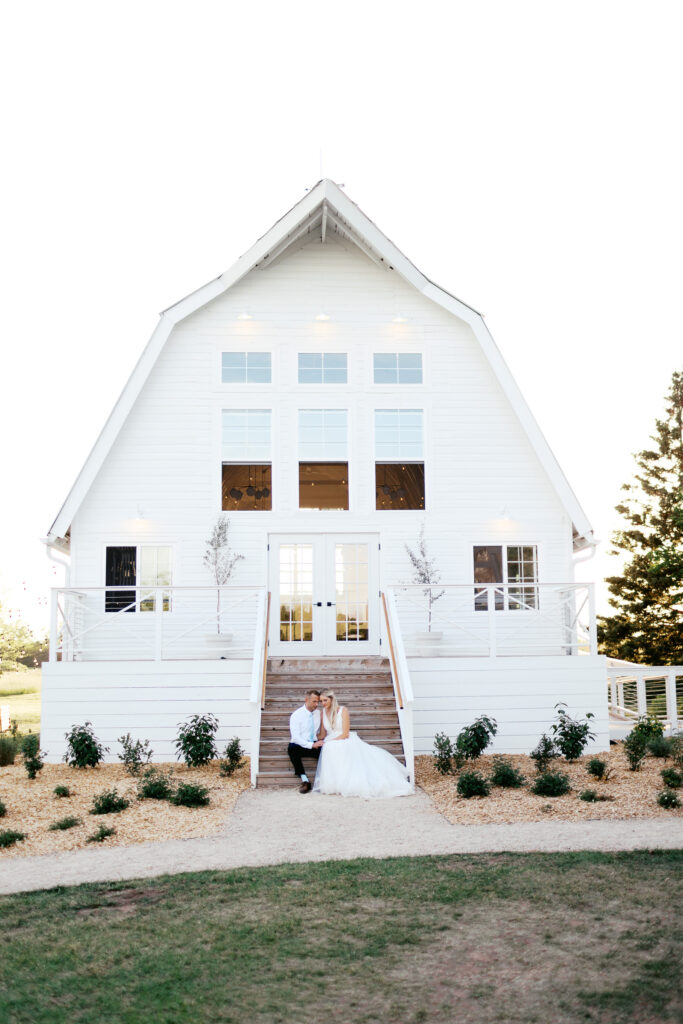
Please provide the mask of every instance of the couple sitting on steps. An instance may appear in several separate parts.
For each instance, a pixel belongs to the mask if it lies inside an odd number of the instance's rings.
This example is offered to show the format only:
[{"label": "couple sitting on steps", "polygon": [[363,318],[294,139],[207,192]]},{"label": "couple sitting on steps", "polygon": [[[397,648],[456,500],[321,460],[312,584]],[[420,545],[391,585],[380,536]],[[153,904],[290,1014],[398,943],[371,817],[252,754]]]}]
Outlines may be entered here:
[{"label": "couple sitting on steps", "polygon": [[[333,691],[328,690],[321,693],[313,688],[306,691],[304,704],[290,715],[290,742],[288,752],[295,772],[301,779],[300,793],[313,791],[320,793],[362,797],[390,797],[406,795],[411,792],[407,769],[386,750],[366,743],[355,733],[350,732],[350,722],[348,708],[339,706]],[[303,766],[302,759],[304,755],[313,756],[318,761],[315,780],[312,786]],[[318,705],[322,702],[322,715]]]}]

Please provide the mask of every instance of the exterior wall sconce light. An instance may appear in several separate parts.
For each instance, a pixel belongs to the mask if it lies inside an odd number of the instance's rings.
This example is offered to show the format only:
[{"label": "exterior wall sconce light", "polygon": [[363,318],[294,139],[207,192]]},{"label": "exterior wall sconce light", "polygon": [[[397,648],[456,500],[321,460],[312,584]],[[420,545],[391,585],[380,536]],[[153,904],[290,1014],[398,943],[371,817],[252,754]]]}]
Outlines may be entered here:
[{"label": "exterior wall sconce light", "polygon": [[392,320],[393,323],[403,323],[407,322],[408,318],[407,317],[399,316],[395,316]]},{"label": "exterior wall sconce light", "polygon": [[250,320],[252,319],[252,315],[247,312],[241,312],[237,317],[238,320]]},{"label": "exterior wall sconce light", "polygon": [[326,321],[330,320],[330,316],[324,313],[320,313],[314,318],[318,321]]}]

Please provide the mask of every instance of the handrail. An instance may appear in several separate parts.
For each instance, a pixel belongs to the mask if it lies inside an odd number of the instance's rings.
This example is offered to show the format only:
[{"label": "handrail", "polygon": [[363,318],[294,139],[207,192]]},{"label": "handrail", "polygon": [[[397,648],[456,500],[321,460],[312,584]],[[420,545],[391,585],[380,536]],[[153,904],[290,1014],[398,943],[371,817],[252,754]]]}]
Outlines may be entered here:
[{"label": "handrail", "polygon": [[382,592],[382,602],[387,631],[387,637],[389,645],[389,649],[392,666],[392,672],[396,685],[399,706],[402,710],[404,706],[401,691],[399,673],[394,648],[391,626],[386,600],[385,592]]},{"label": "handrail", "polygon": [[261,702],[261,708],[265,708],[266,687],[267,667],[269,636],[269,629],[271,598],[271,592],[269,591],[267,595],[263,649],[262,679]]}]

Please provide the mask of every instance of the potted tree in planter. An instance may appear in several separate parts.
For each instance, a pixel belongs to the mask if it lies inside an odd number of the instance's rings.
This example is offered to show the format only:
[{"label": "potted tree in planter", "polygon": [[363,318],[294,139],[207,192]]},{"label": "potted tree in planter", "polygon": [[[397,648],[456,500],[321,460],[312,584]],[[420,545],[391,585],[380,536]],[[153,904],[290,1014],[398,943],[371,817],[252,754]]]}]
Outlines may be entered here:
[{"label": "potted tree in planter", "polygon": [[222,632],[221,623],[221,588],[225,586],[231,578],[239,561],[244,560],[244,556],[233,551],[229,541],[229,518],[220,516],[215,523],[210,536],[207,540],[203,563],[211,574],[215,582],[217,591],[216,616],[216,633],[208,635],[209,642],[220,647],[229,644],[232,638],[231,634]]},{"label": "potted tree in planter", "polygon": [[423,523],[420,529],[416,551],[406,544],[405,548],[413,568],[412,583],[424,585],[423,593],[427,599],[427,631],[418,633],[415,638],[419,643],[436,645],[441,642],[443,636],[442,632],[432,631],[432,610],[434,603],[445,594],[445,590],[436,591],[435,587],[440,581],[440,573],[436,567],[434,558],[429,556],[426,546],[425,535],[425,527]]}]

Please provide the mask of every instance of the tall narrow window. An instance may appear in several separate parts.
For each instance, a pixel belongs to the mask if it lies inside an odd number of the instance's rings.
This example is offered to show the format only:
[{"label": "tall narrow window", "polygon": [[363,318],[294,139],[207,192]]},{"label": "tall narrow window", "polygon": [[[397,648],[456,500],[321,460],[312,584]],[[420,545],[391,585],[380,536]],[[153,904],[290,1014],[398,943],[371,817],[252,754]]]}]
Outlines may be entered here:
[{"label": "tall narrow window", "polygon": [[425,509],[425,479],[423,449],[423,410],[407,410],[390,409],[375,411],[376,493],[376,510],[398,510]]},{"label": "tall narrow window", "polygon": [[347,435],[347,410],[299,410],[299,507],[303,509],[332,510],[349,510]]},{"label": "tall narrow window", "polygon": [[222,510],[227,511],[267,511],[272,509],[271,420],[271,410],[223,410],[222,427]]},{"label": "tall narrow window", "polygon": [[419,384],[423,383],[422,366],[422,353],[374,353],[374,384]]},{"label": "tall narrow window", "polygon": [[222,352],[222,383],[271,383],[271,352]]},{"label": "tall narrow window", "polygon": [[302,384],[312,383],[329,384],[347,384],[347,353],[298,353],[298,382]]},{"label": "tall narrow window", "polygon": [[[488,545],[474,547],[473,552],[475,584],[502,584],[494,592],[494,605],[496,610],[537,610],[538,603],[538,566],[537,547],[533,545]],[[488,610],[488,591],[483,589],[475,589],[475,610]]]}]

